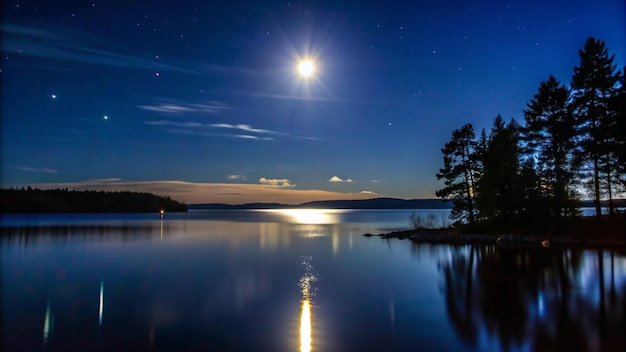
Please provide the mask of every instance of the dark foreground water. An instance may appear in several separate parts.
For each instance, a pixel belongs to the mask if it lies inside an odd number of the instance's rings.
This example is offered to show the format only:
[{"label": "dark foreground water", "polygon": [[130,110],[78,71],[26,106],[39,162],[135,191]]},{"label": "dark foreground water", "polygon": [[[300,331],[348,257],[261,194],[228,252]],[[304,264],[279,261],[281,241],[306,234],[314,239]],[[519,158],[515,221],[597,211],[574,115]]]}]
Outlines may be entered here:
[{"label": "dark foreground water", "polygon": [[[410,211],[195,211],[185,214],[166,214],[162,222],[157,214],[3,216],[0,240],[1,288],[1,351],[311,351],[576,350],[624,350],[626,335],[626,257],[623,253],[606,250],[502,249],[494,247],[413,245],[407,241],[362,237],[363,232],[377,233],[407,227]],[[432,211],[444,219],[446,211]]]}]

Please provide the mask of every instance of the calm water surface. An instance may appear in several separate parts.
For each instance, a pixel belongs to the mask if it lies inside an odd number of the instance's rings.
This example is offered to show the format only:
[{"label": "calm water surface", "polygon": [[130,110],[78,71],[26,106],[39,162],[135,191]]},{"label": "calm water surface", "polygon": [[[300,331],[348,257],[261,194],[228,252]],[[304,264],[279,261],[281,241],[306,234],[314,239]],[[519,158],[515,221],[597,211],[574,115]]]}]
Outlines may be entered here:
[{"label": "calm water surface", "polygon": [[[364,232],[378,233],[408,227],[410,211],[293,210],[289,211],[192,211],[186,214],[166,214],[164,221],[156,214],[3,215],[0,240],[1,270],[1,341],[3,351],[240,351],[244,350],[285,351],[586,350],[624,350],[626,325],[626,258],[624,252],[604,250],[502,249],[494,247],[414,245],[407,241],[363,237]],[[444,222],[448,211],[418,211],[425,214],[433,213]]]}]

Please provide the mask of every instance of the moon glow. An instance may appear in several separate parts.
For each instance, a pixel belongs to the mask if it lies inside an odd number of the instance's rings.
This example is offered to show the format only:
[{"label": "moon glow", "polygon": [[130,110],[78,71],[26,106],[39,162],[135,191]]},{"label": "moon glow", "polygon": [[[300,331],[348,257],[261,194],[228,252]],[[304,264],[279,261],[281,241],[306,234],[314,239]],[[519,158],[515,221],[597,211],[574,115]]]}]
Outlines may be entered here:
[{"label": "moon glow", "polygon": [[300,76],[305,78],[313,76],[315,72],[315,65],[312,61],[308,60],[304,60],[300,62],[299,62],[297,67],[298,73]]}]

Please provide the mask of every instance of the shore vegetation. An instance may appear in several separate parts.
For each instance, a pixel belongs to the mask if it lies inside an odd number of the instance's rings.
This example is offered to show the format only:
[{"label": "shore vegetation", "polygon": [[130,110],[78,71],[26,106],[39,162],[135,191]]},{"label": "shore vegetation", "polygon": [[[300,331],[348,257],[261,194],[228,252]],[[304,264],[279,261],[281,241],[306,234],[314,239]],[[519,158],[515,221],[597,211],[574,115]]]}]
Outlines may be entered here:
[{"label": "shore vegetation", "polygon": [[[617,204],[626,193],[626,89],[624,72],[619,70],[603,41],[589,37],[579,52],[580,64],[574,68],[570,85],[565,85],[551,75],[543,81],[523,112],[524,121],[519,122],[513,119],[507,122],[498,114],[489,132],[484,129],[477,136],[472,124],[468,123],[452,132],[452,137],[441,150],[443,154],[443,166],[435,176],[444,182],[444,187],[436,192],[437,197],[452,202],[453,208],[450,217],[456,229],[474,233],[506,233],[528,235],[570,236],[584,227],[591,234],[599,234],[605,230],[618,231],[625,226],[614,226],[615,221],[626,221],[626,214],[620,216]],[[579,218],[582,197],[592,198],[595,211],[595,222]],[[608,215],[602,216],[602,202],[608,205]],[[615,234],[626,238],[626,233]]]}]

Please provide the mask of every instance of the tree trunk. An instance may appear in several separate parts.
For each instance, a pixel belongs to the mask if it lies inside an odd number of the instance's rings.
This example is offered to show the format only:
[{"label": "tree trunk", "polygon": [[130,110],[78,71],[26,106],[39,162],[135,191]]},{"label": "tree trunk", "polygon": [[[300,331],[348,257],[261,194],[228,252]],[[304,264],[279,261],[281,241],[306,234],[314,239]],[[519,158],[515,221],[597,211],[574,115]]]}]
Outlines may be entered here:
[{"label": "tree trunk", "polygon": [[612,188],[611,177],[610,166],[606,166],[609,168],[607,172],[607,184],[609,200],[609,212],[612,216],[613,215],[615,214],[612,196]]},{"label": "tree trunk", "polygon": [[599,172],[598,167],[598,159],[597,155],[594,155],[594,171],[593,169],[594,175],[594,195],[595,193],[594,202],[596,212],[596,216],[599,221],[601,217],[600,194]]}]

